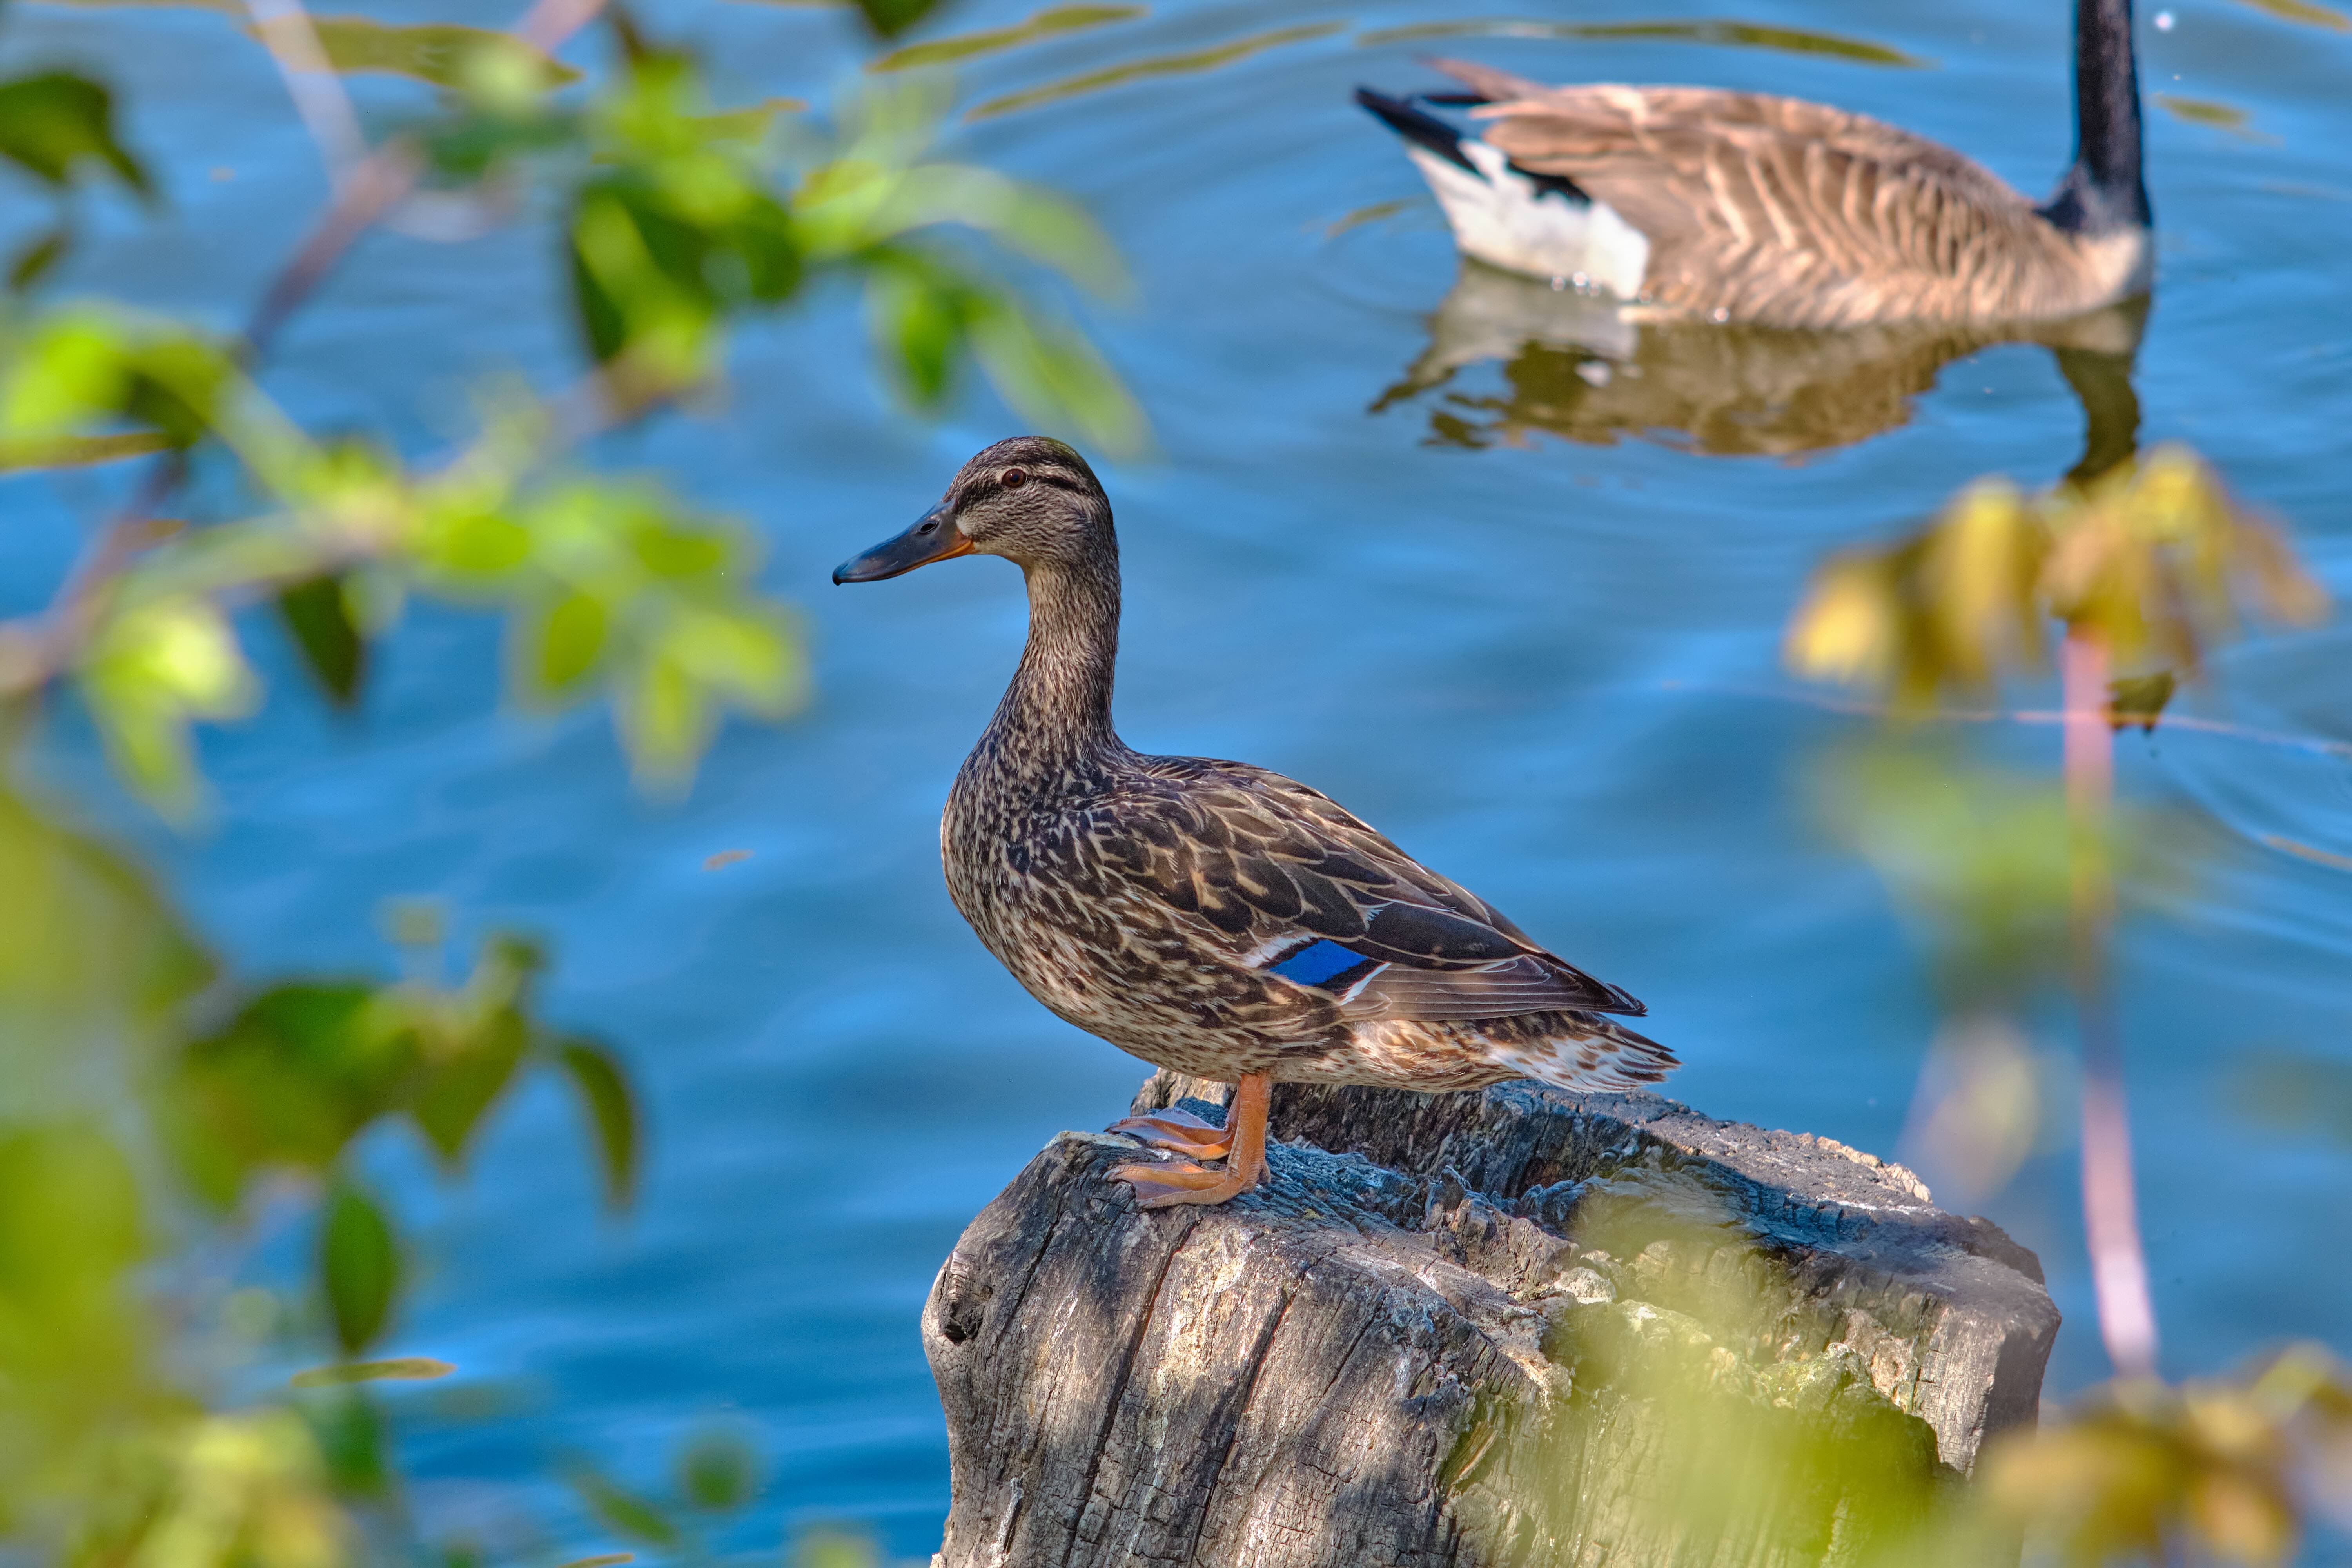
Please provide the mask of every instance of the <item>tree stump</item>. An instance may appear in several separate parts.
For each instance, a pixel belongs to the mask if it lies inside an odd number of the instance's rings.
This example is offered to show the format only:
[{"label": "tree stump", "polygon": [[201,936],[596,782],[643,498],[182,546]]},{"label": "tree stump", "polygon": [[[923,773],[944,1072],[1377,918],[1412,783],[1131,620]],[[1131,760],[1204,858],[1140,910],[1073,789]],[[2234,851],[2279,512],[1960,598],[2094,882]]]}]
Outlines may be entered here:
[{"label": "tree stump", "polygon": [[[1268,1181],[1226,1206],[1143,1212],[1106,1171],[1138,1155],[1123,1137],[1060,1134],[970,1226],[938,1277],[922,1323],[950,1432],[954,1495],[938,1568],[1121,1568],[1146,1563],[1222,1568],[1480,1568],[1492,1564],[1804,1564],[1858,1561],[1919,1528],[1991,1435],[2034,1422],[2042,1369],[2059,1321],[2033,1256],[1989,1222],[1937,1211],[1911,1173],[1826,1140],[1716,1121],[1652,1094],[1574,1095],[1521,1080],[1460,1095],[1280,1085]],[[1162,1073],[1145,1083],[1137,1110],[1177,1104],[1219,1121],[1224,1089]]]}]

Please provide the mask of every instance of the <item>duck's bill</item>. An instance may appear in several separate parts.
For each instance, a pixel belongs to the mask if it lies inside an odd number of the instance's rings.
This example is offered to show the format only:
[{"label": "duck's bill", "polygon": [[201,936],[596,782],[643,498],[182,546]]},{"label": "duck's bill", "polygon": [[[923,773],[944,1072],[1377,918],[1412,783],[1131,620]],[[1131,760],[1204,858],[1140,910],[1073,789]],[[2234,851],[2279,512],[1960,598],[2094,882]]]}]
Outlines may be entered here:
[{"label": "duck's bill", "polygon": [[929,510],[908,531],[841,564],[832,574],[835,584],[887,580],[944,559],[971,552],[974,545],[957,528],[944,502]]}]

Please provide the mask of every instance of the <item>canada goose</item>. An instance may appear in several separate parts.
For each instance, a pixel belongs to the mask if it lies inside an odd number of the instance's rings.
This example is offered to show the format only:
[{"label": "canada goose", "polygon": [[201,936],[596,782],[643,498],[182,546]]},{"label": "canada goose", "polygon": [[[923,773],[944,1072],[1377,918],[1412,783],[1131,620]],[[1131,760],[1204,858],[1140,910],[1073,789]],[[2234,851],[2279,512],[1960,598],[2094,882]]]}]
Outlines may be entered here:
[{"label": "canada goose", "polygon": [[[2142,178],[2141,120],[2128,0],[2077,0],[2075,25],[2076,159],[2051,197],[2038,206],[1967,156],[1874,119],[1794,99],[1709,89],[1602,84],[1550,88],[1473,62],[1433,61],[1470,90],[1399,100],[1360,88],[1356,100],[1404,138],[1467,256],[1508,270],[1565,280],[1677,313],[1788,327],[1838,327],[1910,321],[1993,321],[2067,317],[2145,293],[2152,277],[2151,215]],[[1425,110],[1422,103],[1473,105],[1480,133],[1468,135]]]},{"label": "canada goose", "polygon": [[1091,468],[1075,449],[1044,437],[1013,437],[977,453],[914,527],[840,566],[835,583],[878,582],[960,554],[996,554],[1023,567],[1032,608],[1029,640],[1008,690],[958,775],[945,809],[940,840],[950,896],[987,948],[1051,1011],[1149,1062],[1237,1086],[1223,1129],[1178,1110],[1119,1122],[1115,1129],[1168,1150],[1226,1161],[1222,1172],[1187,1162],[1137,1163],[1114,1170],[1147,1207],[1224,1202],[1264,1175],[1269,1088],[1274,1081],[1370,1084],[1434,1092],[1476,1088],[1525,1075],[1570,1089],[1622,1089],[1659,1080],[1676,1063],[1670,1051],[1604,1015],[1644,1013],[1642,1003],[1549,953],[1483,900],[1423,866],[1325,795],[1270,771],[1234,762],[1137,753],[1118,739],[1109,717],[1121,594],[1111,506]]}]

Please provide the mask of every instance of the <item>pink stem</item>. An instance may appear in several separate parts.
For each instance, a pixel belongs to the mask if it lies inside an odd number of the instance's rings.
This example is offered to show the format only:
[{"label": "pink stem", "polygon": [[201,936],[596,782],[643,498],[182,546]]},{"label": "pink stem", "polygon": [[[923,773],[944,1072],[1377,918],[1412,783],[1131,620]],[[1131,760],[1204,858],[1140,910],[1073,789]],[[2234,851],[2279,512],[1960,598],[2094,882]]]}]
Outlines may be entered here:
[{"label": "pink stem", "polygon": [[2114,915],[2112,879],[2097,847],[2113,797],[2113,731],[2107,717],[2108,656],[2105,644],[2093,634],[2071,631],[2063,647],[2064,775],[2076,836],[2073,885],[2074,966],[2084,1050],[2082,1166],[2085,1229],[2103,1340],[2116,1372],[2126,1377],[2153,1377],[2157,1361],[2157,1330],[2138,1219],[2120,1037],[2105,966]]}]

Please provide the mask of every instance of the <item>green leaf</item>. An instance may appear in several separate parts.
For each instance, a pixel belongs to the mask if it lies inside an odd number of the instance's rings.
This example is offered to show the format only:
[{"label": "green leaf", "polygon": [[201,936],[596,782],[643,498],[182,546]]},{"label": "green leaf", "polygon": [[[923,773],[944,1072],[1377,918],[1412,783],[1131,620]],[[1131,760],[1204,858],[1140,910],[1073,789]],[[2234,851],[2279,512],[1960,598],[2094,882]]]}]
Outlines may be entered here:
[{"label": "green leaf", "polygon": [[751,203],[721,237],[740,274],[743,292],[751,302],[771,305],[782,302],[797,291],[803,275],[803,260],[791,212],[764,192]]},{"label": "green leaf", "polygon": [[677,1490],[694,1507],[709,1511],[730,1511],[743,1507],[756,1496],[761,1485],[758,1455],[742,1433],[722,1426],[698,1432],[682,1447],[677,1459]]},{"label": "green leaf", "polygon": [[158,431],[135,431],[106,435],[54,437],[37,440],[0,442],[0,472],[95,466],[169,448],[172,443]]},{"label": "green leaf", "polygon": [[184,819],[193,814],[200,797],[187,731],[192,721],[243,718],[257,706],[260,692],[224,613],[210,601],[190,595],[119,609],[106,617],[83,655],[79,673],[81,689],[120,772],[165,815]]},{"label": "green leaf", "polygon": [[19,250],[10,264],[7,274],[7,288],[14,292],[25,292],[41,280],[66,254],[73,238],[72,229],[61,222]]},{"label": "green leaf", "polygon": [[805,672],[798,647],[782,618],[758,606],[732,612],[696,608],[681,611],[663,639],[664,653],[686,676],[712,695],[728,697],[766,716],[780,717],[802,699]]},{"label": "green leaf", "polygon": [[[177,1011],[214,977],[213,961],[163,900],[142,868],[96,839],[68,830],[49,808],[0,781],[0,1068],[16,1105],[39,1104],[42,1077],[98,1051],[113,1054],[131,1043],[142,1047],[177,1039]],[[134,1060],[144,1070],[144,1050]]]},{"label": "green leaf", "polygon": [[706,526],[676,526],[656,516],[630,531],[629,542],[635,560],[657,577],[674,580],[691,580],[709,577],[725,570],[735,559],[733,541],[719,530]]},{"label": "green leaf", "polygon": [[858,8],[873,32],[880,37],[890,38],[918,23],[935,7],[938,0],[856,0]]},{"label": "green leaf", "polygon": [[365,671],[367,647],[353,623],[341,574],[327,574],[282,589],[276,601],[279,616],[314,678],[335,706],[348,708],[356,700]]},{"label": "green leaf", "polygon": [[275,1169],[321,1174],[335,1163],[351,1140],[373,1120],[394,1110],[414,1058],[414,1035],[388,1029],[375,1005],[376,989],[363,982],[281,984],[249,1001],[219,1032],[188,1045],[164,1080],[164,1112],[184,1169],[200,1194],[224,1209],[236,1205],[253,1176]]},{"label": "green leaf", "polygon": [[530,1044],[530,1024],[511,1006],[495,1008],[476,1033],[456,1052],[427,1064],[423,1083],[410,1108],[410,1114],[448,1170],[457,1168],[483,1119],[512,1082]]},{"label": "green leaf", "polygon": [[772,97],[740,109],[716,111],[693,117],[695,125],[714,141],[756,144],[764,139],[780,116],[803,112],[809,108],[806,100],[791,97]]},{"label": "green leaf", "polygon": [[487,588],[529,562],[534,545],[530,531],[508,515],[468,506],[453,506],[428,513],[417,544],[419,557],[429,568],[461,580],[467,588]]},{"label": "green leaf", "polygon": [[2146,734],[2152,732],[2177,688],[2176,677],[2169,671],[2159,671],[2147,675],[2118,679],[2110,682],[2109,722],[2116,731],[2137,723]]},{"label": "green leaf", "polygon": [[628,320],[615,290],[609,289],[586,260],[586,252],[580,240],[580,220],[575,218],[567,252],[567,273],[572,288],[574,317],[583,345],[595,364],[606,365],[617,358],[627,344]]},{"label": "green leaf", "polygon": [[532,677],[540,691],[553,697],[564,696],[594,672],[603,659],[606,646],[609,616],[604,604],[593,595],[575,590],[556,601],[539,620],[532,638]]},{"label": "green leaf", "polygon": [[144,197],[153,195],[144,168],[116,141],[111,97],[107,88],[73,73],[58,71],[28,76],[0,84],[0,155],[55,186],[68,185],[81,163],[96,161]]},{"label": "green leaf", "polygon": [[595,1137],[608,1205],[622,1209],[633,1201],[638,1179],[641,1133],[639,1111],[626,1075],[614,1055],[597,1044],[576,1038],[565,1041],[558,1049],[558,1059],[580,1093]]},{"label": "green leaf", "polygon": [[788,1558],[789,1568],[884,1568],[883,1555],[870,1536],[824,1525],[796,1535]]},{"label": "green leaf", "polygon": [[706,228],[682,220],[645,179],[619,174],[591,183],[580,191],[568,229],[575,310],[590,355],[601,365],[632,353],[660,376],[676,381],[690,380],[702,370],[719,305],[709,274],[712,237]]},{"label": "green leaf", "polygon": [[875,271],[868,282],[868,301],[877,335],[899,371],[909,400],[920,408],[937,407],[951,388],[953,371],[967,345],[973,303],[970,291],[942,281],[932,268],[903,266]]},{"label": "green leaf", "polygon": [[979,55],[1007,50],[1045,39],[1146,16],[1150,8],[1140,5],[1063,5],[1042,9],[1017,25],[977,31],[902,47],[870,62],[866,68],[877,74],[960,61]]},{"label": "green leaf", "polygon": [[573,1468],[568,1479],[595,1516],[617,1532],[654,1546],[674,1550],[683,1542],[683,1532],[657,1505],[626,1489],[592,1468],[582,1466]]},{"label": "green leaf", "polygon": [[652,784],[676,786],[690,780],[692,770],[714,728],[715,719],[708,695],[692,669],[667,648],[656,647],[624,679],[616,700],[621,732],[639,778]]},{"label": "green leaf", "polygon": [[88,1295],[109,1294],[148,1248],[136,1178],[120,1148],[94,1128],[69,1124],[20,1124],[0,1134],[0,1283],[12,1305],[38,1310],[43,1297],[58,1306]]},{"label": "green leaf", "polygon": [[319,1232],[318,1268],[338,1341],[346,1353],[355,1355],[378,1337],[386,1325],[401,1286],[403,1268],[400,1250],[391,1222],[378,1204],[347,1179],[337,1182],[330,1193]]},{"label": "green leaf", "polygon": [[527,63],[542,89],[579,80],[580,71],[530,48],[513,35],[452,24],[395,26],[356,16],[319,16],[313,20],[319,41],[331,64],[341,73],[377,72],[404,76],[448,89],[471,86],[484,72],[481,65],[468,58],[478,52],[514,57]]},{"label": "green leaf", "polygon": [[293,1375],[289,1384],[296,1389],[309,1389],[373,1381],[428,1381],[448,1376],[457,1369],[451,1363],[435,1358],[416,1356],[340,1363],[309,1370]]},{"label": "green leaf", "polygon": [[980,317],[971,331],[975,352],[999,393],[1017,410],[1034,422],[1070,429],[1085,443],[1117,454],[1133,454],[1144,447],[1148,429],[1141,411],[1117,376],[1081,334],[1063,324],[1034,320],[1009,296]]},{"label": "green leaf", "polygon": [[314,1445],[336,1491],[348,1498],[381,1499],[390,1495],[394,1480],[390,1437],[381,1405],[357,1389],[341,1387],[328,1393],[313,1394],[298,1403],[300,1415],[310,1426]]}]

